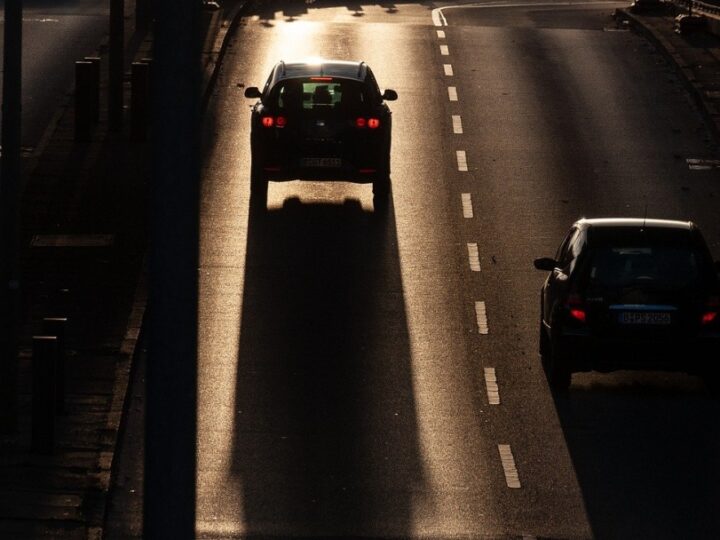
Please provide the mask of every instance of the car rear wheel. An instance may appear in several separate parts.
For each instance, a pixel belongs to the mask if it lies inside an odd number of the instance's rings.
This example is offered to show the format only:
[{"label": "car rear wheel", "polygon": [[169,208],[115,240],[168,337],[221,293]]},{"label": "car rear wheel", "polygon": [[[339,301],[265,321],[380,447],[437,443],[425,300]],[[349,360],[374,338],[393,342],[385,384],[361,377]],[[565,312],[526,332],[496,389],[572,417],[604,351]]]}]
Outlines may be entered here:
[{"label": "car rear wheel", "polygon": [[251,203],[258,205],[267,205],[268,180],[262,172],[259,166],[254,163],[251,166],[251,177],[250,181],[251,195]]},{"label": "car rear wheel", "polygon": [[540,352],[542,364],[550,387],[553,392],[564,393],[568,391],[571,383],[572,374],[567,357],[562,353],[558,344],[552,342],[541,325],[540,332]]}]

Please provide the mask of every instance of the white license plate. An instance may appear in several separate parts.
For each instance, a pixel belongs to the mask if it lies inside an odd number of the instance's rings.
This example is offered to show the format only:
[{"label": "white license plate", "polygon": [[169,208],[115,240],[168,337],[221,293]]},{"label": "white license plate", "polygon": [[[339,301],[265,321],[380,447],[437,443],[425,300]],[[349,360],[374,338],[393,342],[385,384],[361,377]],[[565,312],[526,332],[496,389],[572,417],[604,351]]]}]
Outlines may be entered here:
[{"label": "white license plate", "polygon": [[337,168],[342,166],[342,158],[316,157],[313,158],[305,158],[301,159],[301,166],[306,167],[329,168]]},{"label": "white license plate", "polygon": [[619,321],[621,324],[632,325],[667,325],[671,324],[671,314],[666,312],[624,312],[619,315]]}]

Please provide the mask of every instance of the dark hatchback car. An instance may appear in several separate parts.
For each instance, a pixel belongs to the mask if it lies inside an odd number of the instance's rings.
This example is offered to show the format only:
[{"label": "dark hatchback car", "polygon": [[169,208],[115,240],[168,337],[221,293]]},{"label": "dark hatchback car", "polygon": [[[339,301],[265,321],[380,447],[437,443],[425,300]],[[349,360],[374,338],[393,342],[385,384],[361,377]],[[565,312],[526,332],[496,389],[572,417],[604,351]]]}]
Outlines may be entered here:
[{"label": "dark hatchback car", "polygon": [[705,376],[712,389],[720,372],[720,290],[718,275],[720,265],[713,260],[699,229],[691,222],[642,219],[581,219],[574,224],[560,246],[555,257],[535,259],[535,268],[551,272],[541,290],[540,353],[549,383],[554,390],[565,390],[570,386],[572,372],[593,371],[605,372],[624,369],[680,371]]},{"label": "dark hatchback car", "polygon": [[246,87],[245,97],[259,99],[252,109],[251,128],[251,194],[255,199],[266,200],[268,181],[309,180],[333,180],[372,184],[375,197],[386,198],[390,191],[391,112],[385,102],[397,99],[397,93],[389,88],[381,93],[373,73],[366,63],[330,60],[315,62],[280,62],[275,65],[262,91],[256,87]]}]

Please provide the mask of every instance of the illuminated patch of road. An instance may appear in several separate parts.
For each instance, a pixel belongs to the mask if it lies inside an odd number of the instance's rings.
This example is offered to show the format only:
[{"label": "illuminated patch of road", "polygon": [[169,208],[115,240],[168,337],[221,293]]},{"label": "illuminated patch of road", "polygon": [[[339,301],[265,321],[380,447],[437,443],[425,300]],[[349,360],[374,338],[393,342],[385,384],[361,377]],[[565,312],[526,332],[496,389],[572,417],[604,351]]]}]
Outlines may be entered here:
[{"label": "illuminated patch of road", "polygon": [[478,245],[477,243],[467,243],[468,254],[469,264],[471,271],[476,272],[480,272],[481,270]]},{"label": "illuminated patch of road", "polygon": [[499,388],[497,382],[497,378],[495,368],[491,367],[485,367],[484,370],[484,374],[486,386],[488,401],[490,405],[499,405],[500,401]]},{"label": "illuminated patch of road", "polygon": [[486,335],[489,333],[489,329],[487,315],[486,306],[484,301],[476,301],[475,304],[476,319],[478,330],[481,335]]},{"label": "illuminated patch of road", "polygon": [[464,172],[468,171],[468,168],[466,152],[463,150],[457,150],[456,153],[457,165],[458,171]]},{"label": "illuminated patch of road", "polygon": [[472,202],[472,198],[470,193],[462,193],[461,196],[462,205],[463,213],[463,218],[470,219],[474,217],[473,207]]},{"label": "illuminated patch of road", "polygon": [[517,489],[521,487],[519,476],[510,445],[506,444],[499,444],[498,448],[507,486],[510,488]]}]

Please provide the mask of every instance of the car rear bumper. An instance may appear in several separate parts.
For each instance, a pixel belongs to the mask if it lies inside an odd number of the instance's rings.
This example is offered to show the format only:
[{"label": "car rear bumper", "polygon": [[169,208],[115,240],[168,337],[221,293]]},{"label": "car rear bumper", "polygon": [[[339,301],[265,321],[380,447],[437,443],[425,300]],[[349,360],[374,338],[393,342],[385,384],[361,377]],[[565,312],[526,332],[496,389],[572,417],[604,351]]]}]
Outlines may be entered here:
[{"label": "car rear bumper", "polygon": [[557,343],[561,355],[566,358],[572,371],[599,371],[604,372],[624,369],[635,370],[653,370],[674,371],[698,374],[710,372],[720,372],[720,334],[710,334],[693,337],[687,337],[670,340],[640,340],[624,338],[600,338],[588,335],[570,334],[561,336]]},{"label": "car rear bumper", "polygon": [[388,174],[382,171],[377,167],[368,167],[358,168],[350,166],[338,167],[310,167],[284,166],[273,164],[268,164],[260,168],[266,180],[275,181],[310,180],[317,181],[345,181],[355,183],[370,183],[380,176],[386,176]]}]

